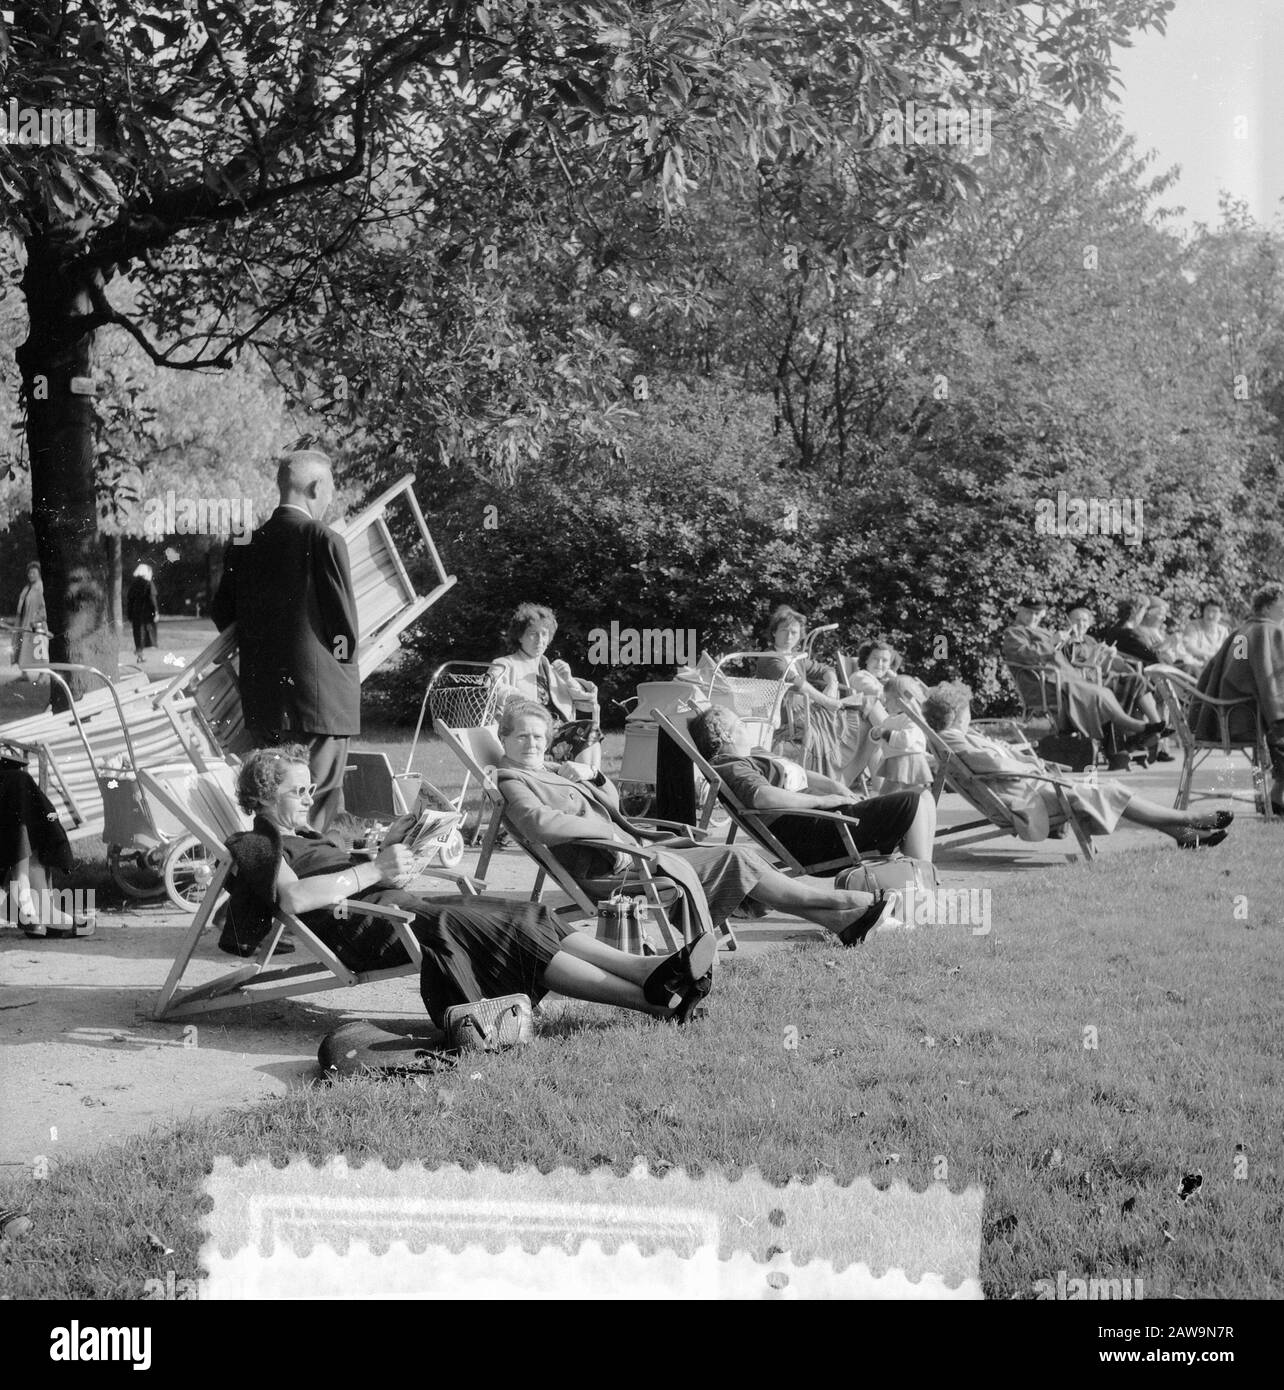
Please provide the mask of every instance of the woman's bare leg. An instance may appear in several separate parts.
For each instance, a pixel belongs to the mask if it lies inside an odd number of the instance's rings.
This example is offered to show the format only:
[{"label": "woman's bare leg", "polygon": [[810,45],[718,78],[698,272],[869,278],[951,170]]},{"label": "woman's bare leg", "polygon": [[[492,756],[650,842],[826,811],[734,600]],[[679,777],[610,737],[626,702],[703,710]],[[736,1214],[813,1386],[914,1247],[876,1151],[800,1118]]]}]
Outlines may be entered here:
[{"label": "woman's bare leg", "polygon": [[600,970],[631,984],[642,986],[650,975],[667,957],[637,955],[619,950],[600,941],[589,932],[575,932],[560,942],[560,951],[593,965]]},{"label": "woman's bare leg", "polygon": [[937,820],[937,809],[930,793],[924,792],[919,794],[919,802],[914,819],[909,830],[903,838],[901,843],[902,851],[905,855],[930,861],[932,857]]},{"label": "woman's bare leg", "polygon": [[568,950],[564,941],[562,946],[544,971],[543,983],[551,990],[568,997],[615,1006],[660,1017],[668,1017],[671,1011],[665,1007],[652,1005],[646,1000],[641,984],[629,982],[618,975],[602,969]]},{"label": "woman's bare leg", "polygon": [[875,902],[873,895],[861,891],[836,889],[831,881],[810,876],[790,877],[768,867],[750,895],[755,901],[806,919],[837,933],[849,926]]},{"label": "woman's bare leg", "polygon": [[1122,818],[1140,825],[1156,829],[1175,838],[1179,838],[1183,832],[1193,829],[1212,829],[1215,823],[1214,816],[1210,814],[1205,815],[1163,806],[1138,796],[1133,796],[1122,813]]}]

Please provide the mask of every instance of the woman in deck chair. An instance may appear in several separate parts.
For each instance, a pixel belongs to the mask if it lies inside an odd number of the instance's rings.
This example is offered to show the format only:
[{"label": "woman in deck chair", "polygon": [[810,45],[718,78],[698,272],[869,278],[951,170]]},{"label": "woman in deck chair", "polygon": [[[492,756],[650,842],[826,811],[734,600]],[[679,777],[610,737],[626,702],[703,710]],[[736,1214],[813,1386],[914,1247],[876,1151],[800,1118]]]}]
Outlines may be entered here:
[{"label": "woman in deck chair", "polygon": [[861,714],[873,703],[862,694],[840,695],[836,670],[807,656],[804,647],[806,620],[802,614],[784,604],[773,611],[767,622],[767,640],[775,655],[758,657],[755,674],[759,677],[773,679],[788,675],[793,685],[782,705],[783,728],[776,744],[786,741],[803,742],[806,733],[806,766],[823,775],[849,785],[879,760],[880,751],[871,739],[871,722]]},{"label": "woman in deck chair", "polygon": [[552,767],[544,761],[553,722],[544,709],[532,702],[512,701],[503,711],[498,729],[506,754],[498,770],[498,785],[511,820],[522,834],[547,846],[577,881],[609,879],[629,874],[633,863],[627,856],[576,842],[609,840],[655,850],[655,871],[684,887],[696,878],[713,924],[719,926],[747,902],[799,916],[826,928],[847,945],[859,945],[873,928],[892,921],[901,894],[889,891],[878,895],[839,889],[819,878],[785,876],[754,851],[738,847],[696,845],[689,837],[649,837],[620,816],[617,790],[601,773],[594,775],[575,762]]},{"label": "woman in deck chair", "polygon": [[[225,934],[239,955],[255,947],[271,927],[271,907],[277,902],[300,917],[349,969],[363,971],[392,968],[408,961],[406,950],[386,920],[360,916],[361,901],[397,906],[416,914],[411,929],[422,945],[421,994],[431,1020],[440,1028],[449,1007],[521,992],[536,1002],[547,992],[633,1010],[682,1023],[711,988],[716,939],[708,933],[660,960],[620,952],[584,933],[569,931],[539,904],[451,897],[425,897],[404,891],[416,868],[411,852],[401,843],[384,845],[374,862],[354,856],[308,826],[312,790],[308,750],[299,744],[250,753],[238,777],[238,800],[254,818],[253,830],[228,837],[227,846],[236,864]],[[336,916],[334,907],[351,904]]]},{"label": "woman in deck chair", "polygon": [[[853,801],[851,791],[839,783],[805,770],[792,761],[753,750],[750,732],[733,712],[715,706],[701,712],[689,724],[690,737],[701,755],[710,762],[741,804],[757,810],[837,811],[861,822],[851,835],[858,852],[890,853],[899,850],[911,858],[931,860],[935,827],[935,805],[929,792],[896,792],[862,801]],[[770,830],[803,864],[821,864],[849,857],[836,824],[801,815],[772,819]]]},{"label": "woman in deck chair", "polygon": [[[996,784],[994,790],[1012,811],[1023,838],[1040,839],[1047,833],[1048,817],[1059,809],[1055,790],[1048,782],[1029,780],[1030,774],[1055,775],[1051,769],[1010,746],[971,730],[970,687],[960,682],[948,682],[931,689],[923,707],[923,718],[955,755],[974,773],[1017,773],[1013,781]],[[1203,815],[1164,807],[1135,795],[1119,781],[1105,779],[1095,786],[1058,777],[1076,818],[1088,835],[1109,835],[1121,820],[1159,830],[1185,849],[1212,846],[1224,841],[1234,813],[1224,811]]]},{"label": "woman in deck chair", "polygon": [[574,676],[565,660],[549,661],[546,652],[557,631],[557,618],[550,608],[527,602],[520,604],[510,620],[506,635],[508,654],[496,658],[491,667],[492,679],[512,697],[516,695],[544,706],[557,721],[556,748],[559,757],[581,762],[595,771],[601,767],[601,731],[596,719],[597,685]]}]

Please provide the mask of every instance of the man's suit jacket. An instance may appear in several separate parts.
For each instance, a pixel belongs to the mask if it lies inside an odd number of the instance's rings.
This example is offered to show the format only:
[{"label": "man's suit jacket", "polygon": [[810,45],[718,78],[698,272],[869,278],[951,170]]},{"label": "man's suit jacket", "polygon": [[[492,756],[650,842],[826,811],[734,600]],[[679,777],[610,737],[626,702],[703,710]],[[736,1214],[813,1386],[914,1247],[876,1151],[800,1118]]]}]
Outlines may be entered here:
[{"label": "man's suit jacket", "polygon": [[[1270,728],[1284,723],[1284,624],[1252,616],[1229,636],[1201,673],[1198,684],[1200,692],[1222,700],[1253,700],[1264,724]],[[1192,723],[1196,737],[1213,740],[1219,738],[1217,714],[1213,708],[1197,702]],[[1250,708],[1241,708],[1230,713],[1229,727],[1232,738],[1249,742],[1256,734],[1256,720]]]},{"label": "man's suit jacket", "polygon": [[279,507],[255,532],[248,546],[229,545],[222,580],[210,612],[221,631],[235,621],[240,654],[239,679],[246,726],[267,731],[350,737],[360,733],[360,679],[356,660],[358,639],[357,614],[345,545],[335,533],[297,508]]}]

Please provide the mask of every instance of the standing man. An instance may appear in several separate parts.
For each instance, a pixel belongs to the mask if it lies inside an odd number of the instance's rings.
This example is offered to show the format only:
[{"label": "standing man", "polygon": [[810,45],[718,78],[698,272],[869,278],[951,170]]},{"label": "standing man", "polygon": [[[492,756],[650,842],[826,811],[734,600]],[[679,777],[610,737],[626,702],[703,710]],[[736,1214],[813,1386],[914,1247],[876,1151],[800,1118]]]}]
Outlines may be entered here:
[{"label": "standing man", "polygon": [[277,468],[279,506],[245,546],[228,545],[223,576],[210,612],[221,631],[235,621],[240,654],[239,679],[246,728],[260,747],[300,741],[309,746],[311,774],[316,784],[308,822],[322,834],[343,806],[342,790],[349,740],[360,733],[360,683],[357,662],[357,614],[346,549],[340,538],[321,521],[335,493],[330,459],[321,451],[303,450],[284,455]]}]

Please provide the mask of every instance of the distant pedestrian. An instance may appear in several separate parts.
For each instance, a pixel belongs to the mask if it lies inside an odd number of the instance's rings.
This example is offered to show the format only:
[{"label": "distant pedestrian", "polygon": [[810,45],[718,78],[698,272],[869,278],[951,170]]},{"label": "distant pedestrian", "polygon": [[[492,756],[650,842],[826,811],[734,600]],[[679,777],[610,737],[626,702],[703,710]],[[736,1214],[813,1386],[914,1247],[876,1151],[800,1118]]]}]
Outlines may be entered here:
[{"label": "distant pedestrian", "polygon": [[126,615],[132,626],[134,639],[136,663],[143,665],[145,649],[158,647],[156,622],[158,611],[158,600],[151,566],[145,563],[139,563],[134,572],[126,599]]},{"label": "distant pedestrian", "polygon": [[345,543],[321,521],[335,493],[331,464],[324,452],[302,449],[282,457],[277,470],[280,505],[246,545],[228,545],[222,579],[210,611],[220,631],[236,623],[241,700],[246,729],[261,747],[307,742],[314,785],[308,822],[323,834],[343,806],[343,782],[350,738],[360,734],[360,679],[357,661],[358,630],[356,605]]},{"label": "distant pedestrian", "polygon": [[12,655],[13,663],[26,672],[26,679],[34,684],[39,677],[31,673],[31,668],[46,665],[49,659],[47,617],[40,564],[33,562],[27,566],[27,583],[19,595],[17,615],[17,631],[14,638]]}]

